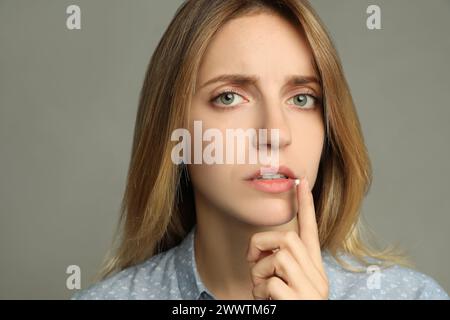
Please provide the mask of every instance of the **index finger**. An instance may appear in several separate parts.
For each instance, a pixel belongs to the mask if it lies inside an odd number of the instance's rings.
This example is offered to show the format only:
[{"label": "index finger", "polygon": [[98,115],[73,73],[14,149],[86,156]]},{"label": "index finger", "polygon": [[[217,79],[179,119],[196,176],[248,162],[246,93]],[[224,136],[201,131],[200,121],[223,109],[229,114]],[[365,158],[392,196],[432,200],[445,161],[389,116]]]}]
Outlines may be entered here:
[{"label": "index finger", "polygon": [[296,188],[298,207],[297,217],[299,226],[299,235],[305,246],[310,254],[313,261],[318,268],[322,269],[322,261],[319,236],[313,197],[306,177],[302,177],[300,183]]}]

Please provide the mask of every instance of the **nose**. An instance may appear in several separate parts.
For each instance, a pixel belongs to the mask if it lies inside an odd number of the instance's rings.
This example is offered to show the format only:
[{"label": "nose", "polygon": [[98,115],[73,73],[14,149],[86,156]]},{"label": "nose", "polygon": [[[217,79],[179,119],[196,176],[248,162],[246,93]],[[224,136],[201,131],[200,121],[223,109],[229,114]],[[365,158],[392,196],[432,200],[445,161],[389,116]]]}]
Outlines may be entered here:
[{"label": "nose", "polygon": [[[269,149],[278,147],[281,150],[292,143],[291,129],[284,110],[280,102],[275,100],[268,101],[267,99],[259,105],[261,115],[258,120],[258,129],[267,129],[266,142],[264,139],[260,139],[261,136],[257,137],[256,147],[258,148],[265,147]],[[277,129],[279,134],[275,136],[273,129]]]}]

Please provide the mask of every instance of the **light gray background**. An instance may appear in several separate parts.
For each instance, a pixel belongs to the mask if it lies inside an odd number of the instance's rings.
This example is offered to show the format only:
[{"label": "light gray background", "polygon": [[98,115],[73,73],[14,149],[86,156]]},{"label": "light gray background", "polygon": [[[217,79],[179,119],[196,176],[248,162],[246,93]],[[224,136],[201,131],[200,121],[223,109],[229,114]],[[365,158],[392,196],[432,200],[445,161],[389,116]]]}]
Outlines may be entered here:
[{"label": "light gray background", "polygon": [[[82,272],[82,287],[86,286],[98,267],[109,245],[118,216],[130,153],[139,93],[149,57],[182,0],[152,0],[43,1],[0,0],[0,275],[0,298],[68,298],[74,293],[65,288],[66,267],[71,264],[80,265]],[[357,107],[374,170],[374,182],[363,206],[363,215],[382,240],[399,244],[407,250],[421,271],[435,278],[446,290],[450,291],[449,221],[450,203],[448,183],[450,179],[449,127],[450,75],[450,0],[376,0],[312,0],[313,4],[327,25],[338,48]],[[370,31],[365,27],[368,4],[378,4],[382,10],[382,30]],[[82,30],[66,30],[66,6],[77,3],[81,8]]]}]

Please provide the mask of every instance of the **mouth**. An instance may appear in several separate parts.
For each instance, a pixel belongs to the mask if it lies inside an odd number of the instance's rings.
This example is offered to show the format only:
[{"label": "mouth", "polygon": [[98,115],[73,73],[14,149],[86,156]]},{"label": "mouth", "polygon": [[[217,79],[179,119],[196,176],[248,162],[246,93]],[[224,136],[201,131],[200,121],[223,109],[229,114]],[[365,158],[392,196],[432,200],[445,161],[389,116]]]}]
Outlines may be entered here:
[{"label": "mouth", "polygon": [[295,175],[292,170],[285,166],[281,166],[277,168],[263,168],[247,177],[245,180],[250,186],[260,191],[271,193],[280,193],[288,191],[296,184],[297,177]]}]

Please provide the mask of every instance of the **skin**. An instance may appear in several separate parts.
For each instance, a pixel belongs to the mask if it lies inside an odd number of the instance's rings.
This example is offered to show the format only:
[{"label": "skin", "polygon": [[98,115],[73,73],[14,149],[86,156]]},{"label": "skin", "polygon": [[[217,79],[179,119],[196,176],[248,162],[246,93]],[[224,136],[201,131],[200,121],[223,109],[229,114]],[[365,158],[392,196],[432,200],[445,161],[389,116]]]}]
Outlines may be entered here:
[{"label": "skin", "polygon": [[[188,169],[193,186],[196,204],[197,224],[195,239],[195,256],[199,274],[206,287],[219,299],[328,299],[328,282],[322,263],[313,199],[311,191],[317,176],[325,131],[320,101],[321,89],[319,84],[314,82],[298,85],[286,85],[286,77],[293,75],[317,76],[313,67],[311,50],[301,32],[281,17],[271,13],[260,13],[255,15],[245,16],[229,21],[216,35],[209,45],[200,67],[189,120],[191,133],[193,137],[193,120],[203,121],[203,132],[208,128],[218,128],[225,138],[225,128],[279,129],[279,164],[289,167],[298,178],[305,177],[301,185],[279,194],[266,193],[249,186],[244,179],[261,168],[261,164],[189,164]],[[257,76],[258,80],[252,84],[237,84],[229,82],[216,82],[203,86],[209,80],[223,74],[241,74]],[[320,99],[307,98],[313,108],[307,109],[296,105],[293,98],[301,94],[312,94]],[[217,95],[230,88],[239,93],[232,95],[232,110],[219,98],[211,102]],[[256,149],[259,144],[249,141]],[[211,142],[204,142],[204,147]],[[270,138],[267,144],[270,149]]]}]

